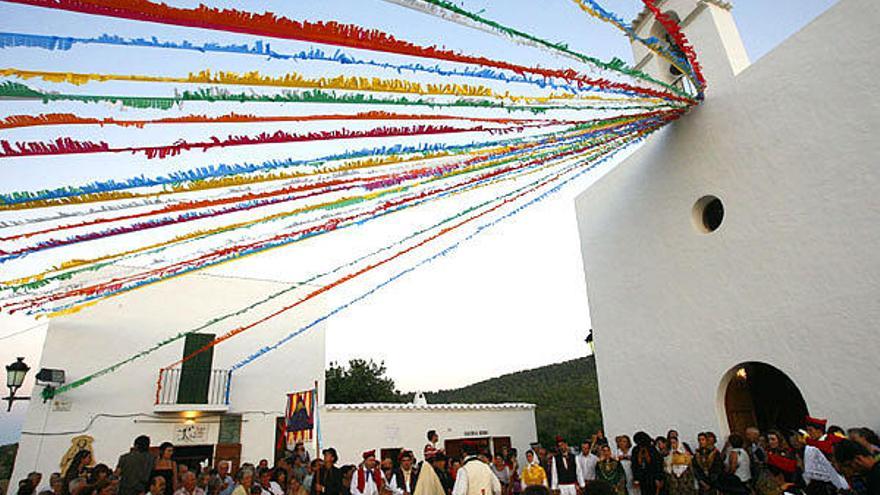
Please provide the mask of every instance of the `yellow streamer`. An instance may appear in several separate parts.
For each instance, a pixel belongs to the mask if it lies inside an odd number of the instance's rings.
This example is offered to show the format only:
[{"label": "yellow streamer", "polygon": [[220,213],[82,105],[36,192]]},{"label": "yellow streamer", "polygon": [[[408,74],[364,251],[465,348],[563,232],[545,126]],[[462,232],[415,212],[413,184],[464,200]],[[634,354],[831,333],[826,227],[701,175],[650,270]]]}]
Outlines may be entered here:
[{"label": "yellow streamer", "polygon": [[307,89],[330,89],[442,96],[485,97],[520,103],[548,103],[554,100],[575,100],[629,103],[637,101],[653,103],[663,103],[661,98],[620,98],[595,95],[577,95],[553,92],[544,97],[513,95],[508,92],[500,93],[482,85],[448,84],[423,84],[399,79],[388,79],[347,76],[309,78],[295,72],[276,77],[261,74],[256,71],[248,72],[243,74],[221,71],[213,73],[208,69],[184,77],[58,72],[22,70],[14,68],[0,69],[0,77],[16,77],[26,80],[35,78],[54,83],[67,83],[75,85],[84,85],[90,82],[124,81],[141,82],[184,83],[277,87]]}]

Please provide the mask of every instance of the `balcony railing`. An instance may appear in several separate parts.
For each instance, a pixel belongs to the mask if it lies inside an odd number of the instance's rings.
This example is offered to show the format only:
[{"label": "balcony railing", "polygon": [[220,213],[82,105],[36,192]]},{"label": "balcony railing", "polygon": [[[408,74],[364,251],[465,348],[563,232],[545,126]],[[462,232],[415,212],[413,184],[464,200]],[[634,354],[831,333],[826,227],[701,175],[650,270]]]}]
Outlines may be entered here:
[{"label": "balcony railing", "polygon": [[231,371],[222,369],[175,368],[160,370],[155,400],[155,410],[160,411],[182,411],[186,410],[207,411],[223,411],[228,410],[231,375]]}]

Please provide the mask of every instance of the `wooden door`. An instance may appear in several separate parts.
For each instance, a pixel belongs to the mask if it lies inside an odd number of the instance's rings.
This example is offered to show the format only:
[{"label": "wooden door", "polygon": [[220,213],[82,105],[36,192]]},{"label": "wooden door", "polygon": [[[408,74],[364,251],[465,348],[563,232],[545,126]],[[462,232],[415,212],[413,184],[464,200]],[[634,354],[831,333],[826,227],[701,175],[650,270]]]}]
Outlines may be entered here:
[{"label": "wooden door", "polygon": [[285,417],[276,417],[276,431],[275,436],[274,459],[276,463],[280,459],[286,456],[286,452],[288,447],[287,440]]},{"label": "wooden door", "polygon": [[399,456],[403,450],[402,448],[382,448],[380,451],[379,461],[383,460],[387,458],[391,459],[393,464],[395,468],[399,467]]},{"label": "wooden door", "polygon": [[493,451],[493,455],[501,453],[505,447],[509,451],[512,445],[510,437],[493,437],[492,441]]},{"label": "wooden door", "polygon": [[241,444],[239,443],[232,444],[226,443],[227,444],[218,443],[215,448],[215,456],[213,465],[217,467],[221,461],[229,461],[231,464],[230,472],[233,473],[237,472],[239,468],[241,460]]},{"label": "wooden door", "polygon": [[462,447],[464,442],[472,442],[476,443],[480,452],[489,453],[490,449],[490,439],[487,437],[481,437],[479,438],[469,438],[449,439],[444,441],[444,449],[448,457],[463,457],[463,449]]},{"label": "wooden door", "polygon": [[755,410],[754,403],[748,382],[735,376],[728,385],[725,397],[725,405],[729,428],[731,433],[736,433],[743,434],[748,427],[758,425]]}]

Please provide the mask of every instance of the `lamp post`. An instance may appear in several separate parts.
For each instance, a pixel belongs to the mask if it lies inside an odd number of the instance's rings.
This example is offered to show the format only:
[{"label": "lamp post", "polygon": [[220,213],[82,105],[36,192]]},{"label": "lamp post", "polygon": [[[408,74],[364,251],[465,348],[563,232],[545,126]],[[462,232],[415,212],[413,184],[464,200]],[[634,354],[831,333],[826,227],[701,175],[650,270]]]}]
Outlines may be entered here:
[{"label": "lamp post", "polygon": [[16,397],[15,394],[22,385],[26,375],[30,368],[24,361],[24,357],[18,357],[16,362],[14,362],[6,366],[7,376],[7,386],[9,390],[9,396],[3,398],[8,404],[7,412],[10,412],[14,401],[21,400],[29,400],[31,397]]}]

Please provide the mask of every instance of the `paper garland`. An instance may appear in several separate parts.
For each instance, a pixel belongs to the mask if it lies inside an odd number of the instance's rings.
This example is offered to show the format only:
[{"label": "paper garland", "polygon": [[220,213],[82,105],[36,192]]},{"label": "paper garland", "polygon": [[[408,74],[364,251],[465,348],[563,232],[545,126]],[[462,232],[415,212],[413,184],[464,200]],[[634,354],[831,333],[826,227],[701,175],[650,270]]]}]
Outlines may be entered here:
[{"label": "paper garland", "polygon": [[[568,68],[523,64],[435,46],[422,46],[374,29],[335,22],[296,21],[285,15],[208,7],[181,8],[146,0],[9,0],[25,6],[114,17],[116,26],[145,21],[163,24],[163,38],[112,33],[78,37],[14,32],[0,33],[0,49],[77,55],[85,48],[199,54],[206,61],[174,74],[147,70],[58,69],[26,60],[0,69],[0,97],[18,100],[17,112],[0,116],[0,168],[30,166],[100,164],[106,175],[0,192],[0,265],[41,261],[54,252],[63,260],[0,282],[0,309],[58,316],[139,288],[342,230],[363,227],[391,215],[490,188],[504,191],[371,252],[306,278],[321,285],[291,300],[300,287],[293,286],[169,338],[58,389],[59,394],[84,385],[190,334],[227,321],[274,300],[283,309],[228,330],[184,361],[363,275],[389,265],[487,217],[497,216],[452,245],[397,273],[367,292],[234,365],[237,370],[404,275],[455,250],[464,241],[546,197],[627,146],[679,118],[700,101],[705,84],[694,53],[680,29],[649,0],[643,1],[669,32],[681,56],[656,40],[636,38],[631,27],[592,0],[575,0],[588,13],[611,23],[670,61],[697,82],[694,95],[612,60],[608,63],[497,22],[443,0],[392,0],[408,7],[585,64]],[[211,68],[210,57],[261,57],[260,69],[232,71]],[[224,34],[224,42],[190,41],[193,27]],[[256,37],[292,40],[285,52]],[[68,255],[78,246],[90,246],[89,257]],[[316,77],[307,64],[324,64]],[[242,149],[257,156],[240,160]],[[135,267],[118,274],[123,263]]]},{"label": "paper garland", "polygon": [[327,22],[296,21],[269,12],[257,14],[234,9],[218,9],[201,5],[191,9],[174,7],[148,0],[5,0],[10,2],[141,21],[159,22],[167,24],[275,37],[285,39],[316,42],[325,44],[477,65],[575,82],[581,86],[665,98],[686,103],[692,100],[671,93],[603,79],[594,79],[570,69],[564,70],[529,67],[479,56],[472,56],[434,47],[425,47],[397,39],[393,36],[374,29],[369,31],[358,26]]}]

